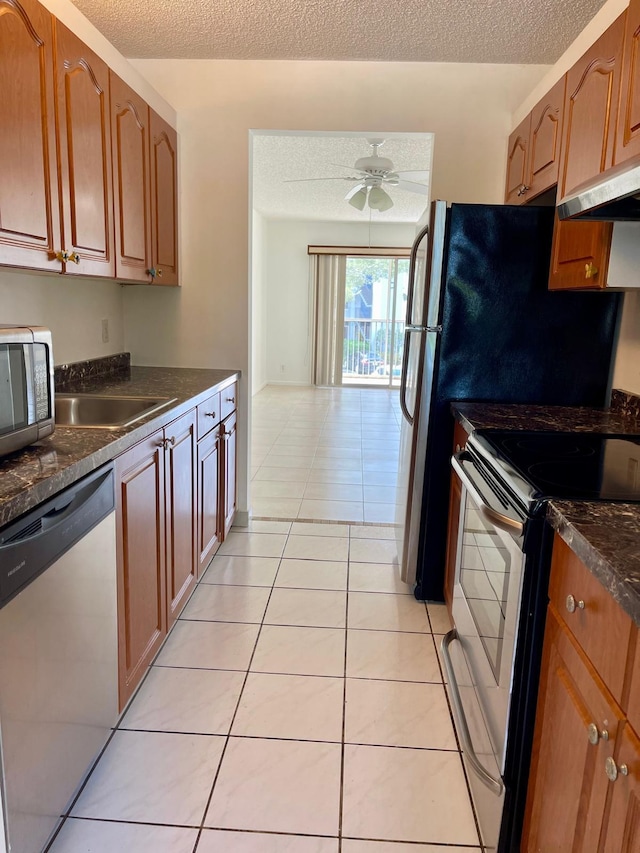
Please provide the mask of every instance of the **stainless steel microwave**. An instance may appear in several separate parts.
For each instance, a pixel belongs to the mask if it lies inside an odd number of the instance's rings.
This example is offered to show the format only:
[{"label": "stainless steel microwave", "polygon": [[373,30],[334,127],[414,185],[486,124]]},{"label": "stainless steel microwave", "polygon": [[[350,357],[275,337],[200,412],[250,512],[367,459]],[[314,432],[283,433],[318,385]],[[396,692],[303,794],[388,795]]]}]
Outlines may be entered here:
[{"label": "stainless steel microwave", "polygon": [[28,327],[0,325],[0,456],[13,452],[53,433],[54,429],[54,392],[52,341],[51,331],[42,327]]}]

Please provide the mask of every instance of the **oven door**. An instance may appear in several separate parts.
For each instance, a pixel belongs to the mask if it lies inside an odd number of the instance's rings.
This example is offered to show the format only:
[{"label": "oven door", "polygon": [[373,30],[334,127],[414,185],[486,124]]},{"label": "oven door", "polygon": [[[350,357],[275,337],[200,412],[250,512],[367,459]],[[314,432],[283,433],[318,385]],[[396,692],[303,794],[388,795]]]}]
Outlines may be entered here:
[{"label": "oven door", "polygon": [[455,717],[484,843],[490,851],[495,849],[498,841],[504,796],[503,776],[513,669],[521,600],[522,578],[525,558],[522,548],[525,517],[512,503],[489,474],[479,469],[469,453],[463,450],[451,462],[462,483],[462,500],[458,535],[453,610],[454,630],[444,639],[443,648]]}]

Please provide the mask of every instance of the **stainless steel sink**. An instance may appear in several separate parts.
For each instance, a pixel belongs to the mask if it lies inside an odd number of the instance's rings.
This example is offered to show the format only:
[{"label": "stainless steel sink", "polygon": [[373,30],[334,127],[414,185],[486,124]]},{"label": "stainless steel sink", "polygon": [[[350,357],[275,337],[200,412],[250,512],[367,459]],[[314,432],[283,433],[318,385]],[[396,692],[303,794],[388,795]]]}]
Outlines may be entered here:
[{"label": "stainless steel sink", "polygon": [[132,396],[112,396],[92,394],[72,394],[56,393],[55,398],[55,421],[58,426],[86,428],[115,429],[129,426],[138,420],[158,411],[176,401],[177,398],[167,398]]}]

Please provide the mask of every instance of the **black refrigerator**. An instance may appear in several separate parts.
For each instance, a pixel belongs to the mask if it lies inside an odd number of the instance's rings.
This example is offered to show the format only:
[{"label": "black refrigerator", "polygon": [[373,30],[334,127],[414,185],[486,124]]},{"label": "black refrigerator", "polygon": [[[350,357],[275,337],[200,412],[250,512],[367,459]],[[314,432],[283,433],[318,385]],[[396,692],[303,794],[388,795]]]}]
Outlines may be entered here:
[{"label": "black refrigerator", "polygon": [[450,411],[451,401],[478,401],[603,407],[609,402],[611,365],[618,326],[620,294],[596,292],[554,292],[547,289],[554,218],[553,207],[453,204],[435,200],[431,206],[428,226],[419,233],[412,249],[400,400],[402,412],[396,527],[402,579],[413,585],[418,599],[442,601],[443,593],[453,422]]}]

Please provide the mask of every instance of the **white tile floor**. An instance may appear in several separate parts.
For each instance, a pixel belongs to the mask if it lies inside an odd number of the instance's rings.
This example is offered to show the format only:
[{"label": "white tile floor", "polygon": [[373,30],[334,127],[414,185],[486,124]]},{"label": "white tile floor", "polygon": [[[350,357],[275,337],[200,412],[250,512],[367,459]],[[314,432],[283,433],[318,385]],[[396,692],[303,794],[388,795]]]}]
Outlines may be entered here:
[{"label": "white tile floor", "polygon": [[252,506],[254,516],[268,518],[292,518],[388,524],[394,522],[397,494],[397,475],[400,434],[400,414],[397,391],[377,388],[350,388],[320,389],[313,387],[267,386],[252,399]]},{"label": "white tile floor", "polygon": [[50,848],[50,853],[415,853],[477,853],[481,851],[436,649],[449,624],[445,606],[418,603],[398,578],[392,521],[398,440],[397,393],[378,390],[266,388],[254,401],[254,514],[287,520],[253,520],[248,528],[234,528],[202,578]]},{"label": "white tile floor", "polygon": [[436,646],[448,622],[443,606],[419,604],[397,578],[391,528],[253,521],[250,530],[235,529],[204,575],[52,845],[50,853],[116,853],[408,853],[480,853],[479,841],[446,697]]}]

